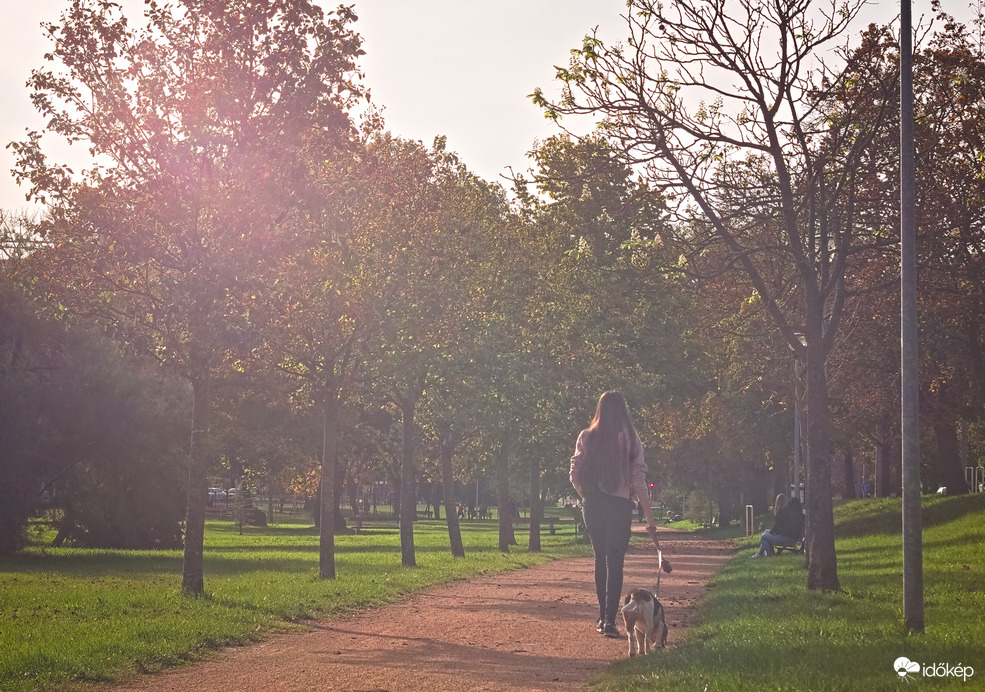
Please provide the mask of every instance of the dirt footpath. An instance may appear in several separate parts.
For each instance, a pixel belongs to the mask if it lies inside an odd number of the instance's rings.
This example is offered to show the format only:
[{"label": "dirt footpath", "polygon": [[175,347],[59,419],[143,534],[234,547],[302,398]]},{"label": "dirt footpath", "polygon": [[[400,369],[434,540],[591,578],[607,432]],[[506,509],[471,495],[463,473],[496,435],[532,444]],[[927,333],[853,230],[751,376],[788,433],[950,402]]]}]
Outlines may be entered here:
[{"label": "dirt footpath", "polygon": [[[331,690],[357,692],[561,691],[582,689],[592,673],[627,654],[626,640],[607,639],[596,633],[597,606],[594,592],[592,558],[579,558],[438,586],[411,596],[402,602],[315,625],[313,632],[279,635],[257,645],[223,650],[214,660],[138,679],[134,685],[117,689],[145,692],[186,692],[202,690],[230,692],[307,692]],[[728,559],[732,547],[726,542],[697,539],[689,534],[662,530],[660,538],[665,557],[672,561],[673,573],[663,575],[660,594],[669,628],[668,646],[673,646],[692,618],[696,603],[706,593],[708,580]],[[626,589],[638,586],[652,588],[656,578],[656,549],[650,544],[631,547],[626,559]]]}]

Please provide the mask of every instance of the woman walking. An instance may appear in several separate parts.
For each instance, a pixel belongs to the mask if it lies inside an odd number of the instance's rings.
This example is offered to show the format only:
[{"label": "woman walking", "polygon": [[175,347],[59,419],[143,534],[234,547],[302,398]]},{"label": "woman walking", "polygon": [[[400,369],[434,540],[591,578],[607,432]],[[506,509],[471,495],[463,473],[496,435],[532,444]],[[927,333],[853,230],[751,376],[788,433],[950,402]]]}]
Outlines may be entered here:
[{"label": "woman walking", "polygon": [[624,397],[617,391],[607,391],[600,397],[594,417],[589,427],[579,434],[574,455],[571,459],[570,481],[583,501],[585,523],[592,541],[595,558],[595,584],[599,607],[598,631],[608,637],[621,637],[615,622],[622,591],[624,558],[630,540],[633,506],[632,495],[639,500],[644,512],[648,531],[655,528],[645,475],[647,470],[642,445],[629,415]]}]

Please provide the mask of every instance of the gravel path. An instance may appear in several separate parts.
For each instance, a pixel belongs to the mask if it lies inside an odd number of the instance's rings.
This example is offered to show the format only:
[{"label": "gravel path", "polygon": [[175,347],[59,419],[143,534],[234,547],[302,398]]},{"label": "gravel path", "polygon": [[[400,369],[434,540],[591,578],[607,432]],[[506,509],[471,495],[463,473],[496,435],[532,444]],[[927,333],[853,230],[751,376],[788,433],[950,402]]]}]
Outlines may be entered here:
[{"label": "gravel path", "polygon": [[[626,639],[605,639],[594,630],[597,613],[592,576],[592,558],[576,558],[429,588],[398,603],[317,624],[308,632],[275,636],[263,643],[223,650],[212,660],[136,679],[133,684],[116,689],[144,692],[186,692],[202,690],[229,692],[306,692],[330,690],[357,692],[569,691],[583,689],[590,675],[626,654]],[[672,561],[673,573],[663,575],[660,594],[669,628],[668,646],[673,646],[690,622],[696,604],[706,592],[708,579],[730,558],[730,543],[696,538],[691,534],[661,530],[660,538],[665,557]],[[626,589],[641,586],[652,588],[656,578],[656,550],[650,543],[631,547],[626,559]]]}]

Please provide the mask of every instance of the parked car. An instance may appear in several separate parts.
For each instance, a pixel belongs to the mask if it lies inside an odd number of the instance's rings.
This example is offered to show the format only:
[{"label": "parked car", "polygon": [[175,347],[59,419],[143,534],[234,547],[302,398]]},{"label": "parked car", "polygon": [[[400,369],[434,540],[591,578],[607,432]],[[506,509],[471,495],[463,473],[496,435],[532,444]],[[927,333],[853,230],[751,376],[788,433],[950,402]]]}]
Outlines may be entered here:
[{"label": "parked car", "polygon": [[209,497],[213,502],[225,500],[227,497],[226,491],[221,488],[209,488],[208,493]]}]

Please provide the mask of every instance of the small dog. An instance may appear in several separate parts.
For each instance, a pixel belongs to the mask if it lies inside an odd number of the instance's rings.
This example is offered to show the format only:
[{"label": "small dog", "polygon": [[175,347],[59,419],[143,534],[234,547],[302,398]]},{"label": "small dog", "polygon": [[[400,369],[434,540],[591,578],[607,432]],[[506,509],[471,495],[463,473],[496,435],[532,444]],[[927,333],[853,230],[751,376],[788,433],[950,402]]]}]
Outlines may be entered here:
[{"label": "small dog", "polygon": [[626,626],[629,648],[629,656],[635,656],[638,648],[641,654],[648,654],[653,646],[666,647],[667,629],[663,607],[650,591],[638,587],[626,595],[621,611]]}]

